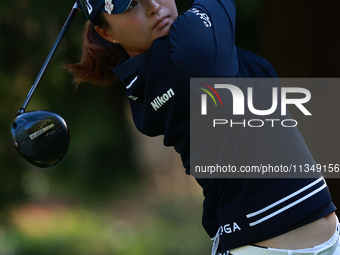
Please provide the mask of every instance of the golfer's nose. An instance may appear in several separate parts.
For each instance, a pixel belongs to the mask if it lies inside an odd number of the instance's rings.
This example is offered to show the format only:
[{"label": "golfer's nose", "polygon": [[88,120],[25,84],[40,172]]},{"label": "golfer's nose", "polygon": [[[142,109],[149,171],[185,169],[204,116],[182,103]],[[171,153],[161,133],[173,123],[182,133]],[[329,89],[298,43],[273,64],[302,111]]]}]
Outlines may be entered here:
[{"label": "golfer's nose", "polygon": [[160,3],[159,5],[158,0],[147,0],[147,16],[151,16],[156,14],[161,8]]}]

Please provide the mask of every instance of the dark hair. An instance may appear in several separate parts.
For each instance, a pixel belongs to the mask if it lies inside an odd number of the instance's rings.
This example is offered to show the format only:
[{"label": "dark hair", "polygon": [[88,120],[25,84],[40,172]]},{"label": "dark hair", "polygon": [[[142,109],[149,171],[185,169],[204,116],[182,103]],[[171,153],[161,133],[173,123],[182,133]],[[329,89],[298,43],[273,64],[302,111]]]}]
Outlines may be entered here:
[{"label": "dark hair", "polygon": [[[126,52],[124,48],[120,45],[111,43],[98,34],[92,24],[88,21],[85,25],[82,43],[82,53],[79,62],[74,64],[64,64],[64,67],[73,75],[73,79],[77,87],[80,83],[89,82],[93,84],[106,86],[107,85],[112,84],[116,77],[112,71]],[[107,28],[108,26],[107,21],[99,14],[95,21],[97,25],[103,28]]]}]

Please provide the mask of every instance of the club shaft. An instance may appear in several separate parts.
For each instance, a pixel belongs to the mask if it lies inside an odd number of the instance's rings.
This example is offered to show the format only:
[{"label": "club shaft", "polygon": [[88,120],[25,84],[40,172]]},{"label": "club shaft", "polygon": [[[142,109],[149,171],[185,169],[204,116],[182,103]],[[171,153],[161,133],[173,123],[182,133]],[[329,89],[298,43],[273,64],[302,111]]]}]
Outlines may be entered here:
[{"label": "club shaft", "polygon": [[27,106],[35,90],[43,75],[53,56],[57,49],[65,34],[73,20],[78,10],[77,4],[75,3],[69,15],[60,32],[52,48],[43,65],[35,81],[27,95],[26,99],[17,114],[18,115],[24,113]]}]

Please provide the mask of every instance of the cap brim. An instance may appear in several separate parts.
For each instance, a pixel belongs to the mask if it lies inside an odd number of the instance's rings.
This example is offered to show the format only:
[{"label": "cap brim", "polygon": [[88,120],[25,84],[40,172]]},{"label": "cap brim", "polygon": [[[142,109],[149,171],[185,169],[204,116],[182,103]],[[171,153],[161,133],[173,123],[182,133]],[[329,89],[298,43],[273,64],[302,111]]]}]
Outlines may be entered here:
[{"label": "cap brim", "polygon": [[[87,0],[76,0],[78,4],[78,5],[84,14],[87,19],[94,25],[94,19],[96,18],[93,16],[98,14],[98,6],[97,7],[89,5],[88,7]],[[114,6],[114,10],[113,8],[112,14],[120,14],[126,11],[130,5],[132,1],[133,0],[113,0]],[[99,10],[102,12],[108,13],[107,12],[105,9],[105,3],[104,6],[100,9]],[[93,8],[95,9],[90,9]]]},{"label": "cap brim", "polygon": [[132,1],[133,0],[114,0],[114,7],[115,5],[113,12],[113,14],[120,14],[126,11],[130,5]]}]

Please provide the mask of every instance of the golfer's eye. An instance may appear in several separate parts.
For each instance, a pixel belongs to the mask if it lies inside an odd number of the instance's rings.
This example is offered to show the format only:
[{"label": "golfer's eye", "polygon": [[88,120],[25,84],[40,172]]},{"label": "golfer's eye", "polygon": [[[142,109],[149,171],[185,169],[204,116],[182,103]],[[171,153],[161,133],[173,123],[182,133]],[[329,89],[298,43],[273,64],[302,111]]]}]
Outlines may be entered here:
[{"label": "golfer's eye", "polygon": [[127,10],[131,9],[137,5],[139,3],[136,1],[132,1],[127,9]]}]

